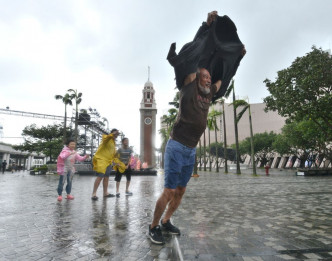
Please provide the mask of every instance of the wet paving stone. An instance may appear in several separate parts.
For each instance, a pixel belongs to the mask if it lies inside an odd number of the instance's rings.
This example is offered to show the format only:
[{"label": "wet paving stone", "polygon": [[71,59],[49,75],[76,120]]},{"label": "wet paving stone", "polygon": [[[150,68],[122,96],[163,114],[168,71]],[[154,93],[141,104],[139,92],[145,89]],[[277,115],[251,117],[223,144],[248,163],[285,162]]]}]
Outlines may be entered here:
[{"label": "wet paving stone", "polygon": [[[181,236],[174,237],[165,234],[167,243],[162,246],[152,244],[147,236],[147,229],[152,217],[155,203],[163,187],[163,175],[133,177],[131,186],[134,196],[128,197],[124,196],[125,178],[120,186],[121,197],[103,199],[101,186],[98,191],[99,201],[91,201],[92,186],[95,178],[91,176],[75,176],[73,186],[74,200],[57,202],[57,191],[58,175],[31,176],[26,172],[21,172],[0,174],[0,260],[149,260],[178,260],[180,256],[185,260],[239,260],[243,261],[298,260],[332,260],[332,177],[296,177],[293,172],[271,170],[271,175],[267,177],[260,172],[257,178],[244,171],[242,175],[218,173],[200,172],[200,177],[191,179],[181,205],[173,217],[173,223],[181,229]],[[108,192],[115,193],[115,183],[111,177]]]},{"label": "wet paving stone", "polygon": [[[124,195],[125,180],[120,184],[121,194],[120,198],[111,198],[103,199],[101,186],[98,191],[99,201],[91,201],[92,188],[95,177],[91,176],[82,176],[76,175],[74,179],[72,193],[76,198],[71,201],[65,199],[58,203],[56,190],[58,181],[58,175],[31,176],[26,172],[7,173],[0,175],[0,184],[3,188],[0,192],[0,260],[150,260],[173,260],[173,245],[171,236],[167,236],[167,243],[163,246],[153,246],[147,236],[148,224],[150,223],[155,203],[163,187],[163,175],[151,176],[132,177],[132,190],[134,195],[129,197]],[[109,192],[115,193],[115,183],[111,177],[109,185]]]},{"label": "wet paving stone", "polygon": [[[205,260],[202,255],[207,253],[213,256],[214,260],[332,260],[328,253],[331,252],[332,220],[332,200],[331,196],[332,186],[332,177],[296,177],[294,172],[276,171],[267,177],[262,172],[256,177],[252,176],[247,170],[242,175],[204,172],[200,173],[200,177],[191,179],[180,207],[175,214],[173,220],[175,224],[181,228],[182,235],[178,238],[184,260]],[[192,249],[195,249],[198,259],[193,257]],[[202,246],[202,240],[207,247],[208,251]]]}]

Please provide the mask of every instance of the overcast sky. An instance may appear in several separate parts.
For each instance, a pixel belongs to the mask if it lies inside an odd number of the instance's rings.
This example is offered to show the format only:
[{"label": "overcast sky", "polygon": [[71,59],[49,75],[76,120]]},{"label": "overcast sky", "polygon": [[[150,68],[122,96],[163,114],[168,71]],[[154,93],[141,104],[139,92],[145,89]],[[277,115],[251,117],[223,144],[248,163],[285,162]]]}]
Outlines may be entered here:
[{"label": "overcast sky", "polygon": [[[61,0],[42,0],[38,1],[26,0],[0,0],[0,84],[1,88],[0,101],[0,108],[9,107],[14,110],[60,115],[64,115],[64,105],[53,97],[57,94],[64,95],[71,88],[83,93],[81,108],[92,107],[109,120],[110,127],[120,128],[128,137],[136,152],[139,152],[139,110],[144,84],[148,79],[148,65],[151,69],[150,81],[154,84],[159,119],[168,110],[168,102],[172,100],[175,94],[174,71],[166,59],[170,44],[176,42],[178,51],[186,43],[192,40],[198,28],[206,19],[208,11],[217,10],[220,15],[228,15],[237,26],[239,37],[246,47],[248,53],[242,61],[235,77],[236,94],[240,96],[248,96],[251,103],[260,103],[268,94],[263,81],[267,78],[274,80],[278,71],[291,65],[295,58],[309,53],[313,44],[325,50],[332,48],[332,21],[331,16],[332,0],[237,0],[231,1],[211,0],[201,1],[187,0],[177,1],[127,0],[119,1],[103,0],[77,1]],[[2,141],[8,143],[19,143],[23,140],[8,137],[19,137],[24,127],[34,122],[45,125],[54,122],[0,114],[0,122],[3,126],[4,137]]]}]

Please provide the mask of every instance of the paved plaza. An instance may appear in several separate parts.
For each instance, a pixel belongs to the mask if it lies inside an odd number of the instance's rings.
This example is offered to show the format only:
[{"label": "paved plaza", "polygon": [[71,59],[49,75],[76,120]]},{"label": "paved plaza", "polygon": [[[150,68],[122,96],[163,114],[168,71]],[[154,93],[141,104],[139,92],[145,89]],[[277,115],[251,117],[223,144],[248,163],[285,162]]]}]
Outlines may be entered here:
[{"label": "paved plaza", "polygon": [[[151,244],[147,236],[147,229],[152,217],[154,206],[163,186],[163,173],[153,176],[132,176],[132,186],[133,196],[124,196],[125,178],[121,181],[120,189],[122,189],[120,198],[111,198],[103,199],[101,186],[98,191],[99,201],[91,201],[91,195],[94,177],[75,175],[72,193],[76,198],[72,201],[64,200],[58,203],[56,190],[58,179],[57,175],[32,176],[27,172],[21,172],[0,174],[0,260],[229,260],[332,260],[332,177],[296,177],[293,171],[272,170],[271,176],[265,176],[261,170],[256,178],[247,169],[242,175],[204,172],[199,172],[200,177],[191,179],[181,205],[172,220],[182,231],[181,237],[166,235],[167,244],[160,246]],[[110,193],[115,193],[115,182],[111,176],[109,188]]]}]

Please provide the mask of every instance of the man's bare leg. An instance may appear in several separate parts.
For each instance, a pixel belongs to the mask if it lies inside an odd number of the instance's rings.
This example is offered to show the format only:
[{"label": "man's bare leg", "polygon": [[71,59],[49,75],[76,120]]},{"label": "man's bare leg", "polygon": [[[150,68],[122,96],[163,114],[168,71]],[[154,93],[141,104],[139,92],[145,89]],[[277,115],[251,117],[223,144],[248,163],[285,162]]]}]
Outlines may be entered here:
[{"label": "man's bare leg", "polygon": [[108,195],[108,191],[109,177],[107,176],[105,176],[103,182],[103,192],[104,194],[102,195],[106,196]]},{"label": "man's bare leg", "polygon": [[187,187],[178,187],[175,189],[175,193],[174,196],[169,203],[168,206],[167,210],[162,221],[162,223],[166,223],[171,217],[175,211],[176,211],[180,204],[183,196],[185,192],[186,188]]},{"label": "man's bare leg", "polygon": [[126,192],[129,192],[129,189],[130,181],[127,181],[126,184]]},{"label": "man's bare leg", "polygon": [[162,215],[166,208],[168,203],[171,201],[175,194],[175,189],[164,188],[164,189],[162,193],[156,203],[153,220],[151,226],[151,228],[153,228],[158,225]]},{"label": "man's bare leg", "polygon": [[116,193],[119,193],[119,190],[120,182],[117,181],[116,184]]},{"label": "man's bare leg", "polygon": [[92,195],[93,197],[96,196],[96,193],[101,181],[103,178],[99,177],[96,177],[96,179],[94,183],[93,194]]}]

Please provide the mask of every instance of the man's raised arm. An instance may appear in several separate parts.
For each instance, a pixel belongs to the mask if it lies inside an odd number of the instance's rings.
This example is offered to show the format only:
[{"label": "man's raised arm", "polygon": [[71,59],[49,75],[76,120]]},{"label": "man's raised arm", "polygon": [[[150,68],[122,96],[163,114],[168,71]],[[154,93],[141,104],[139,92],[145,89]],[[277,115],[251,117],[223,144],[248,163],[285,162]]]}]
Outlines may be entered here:
[{"label": "man's raised arm", "polygon": [[[213,21],[215,21],[218,15],[218,13],[217,11],[213,11],[209,13],[208,14],[206,23],[209,27],[211,25]],[[185,86],[190,83],[194,81],[196,79],[197,75],[197,73],[195,72],[186,76],[183,83],[183,86]],[[219,88],[217,84],[217,91],[218,91],[221,85],[221,80],[220,83]]]}]

